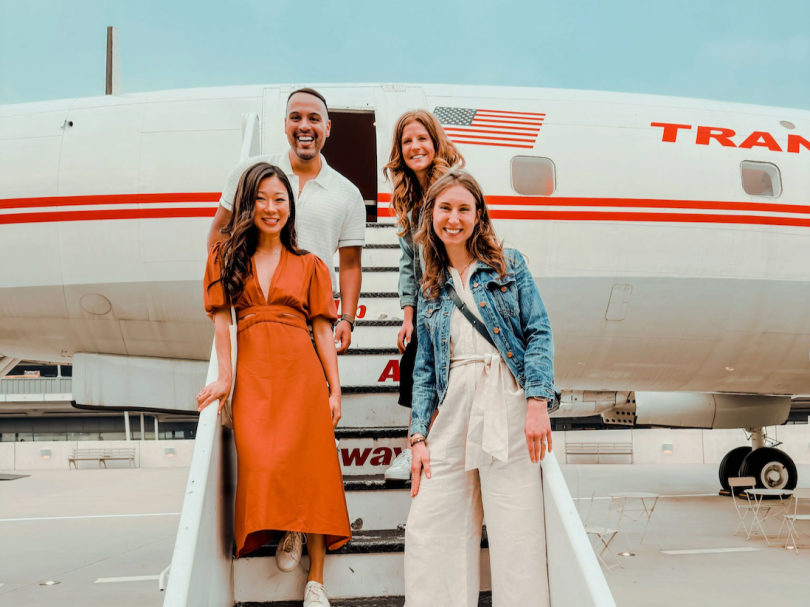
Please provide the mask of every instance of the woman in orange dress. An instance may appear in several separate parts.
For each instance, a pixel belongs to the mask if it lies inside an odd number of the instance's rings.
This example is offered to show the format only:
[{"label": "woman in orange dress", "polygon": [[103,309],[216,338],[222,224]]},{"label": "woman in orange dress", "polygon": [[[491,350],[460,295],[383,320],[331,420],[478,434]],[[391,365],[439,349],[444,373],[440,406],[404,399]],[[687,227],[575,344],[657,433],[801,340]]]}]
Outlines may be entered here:
[{"label": "woman in orange dress", "polygon": [[[238,322],[236,382],[232,406],[238,465],[235,517],[236,557],[241,557],[265,544],[278,531],[306,533],[311,568],[305,593],[305,605],[329,606],[323,587],[323,566],[326,548],[335,549],[351,539],[350,525],[333,430],[341,416],[341,396],[332,324],[337,318],[328,268],[319,258],[296,247],[294,194],[282,170],[263,162],[248,169],[240,180],[227,240],[210,248],[206,271],[204,294],[206,311],[214,319],[219,377],[197,395],[200,410],[219,399],[220,409],[229,396],[231,381],[229,326],[231,301],[235,302]],[[313,326],[314,348],[306,325]]]}]

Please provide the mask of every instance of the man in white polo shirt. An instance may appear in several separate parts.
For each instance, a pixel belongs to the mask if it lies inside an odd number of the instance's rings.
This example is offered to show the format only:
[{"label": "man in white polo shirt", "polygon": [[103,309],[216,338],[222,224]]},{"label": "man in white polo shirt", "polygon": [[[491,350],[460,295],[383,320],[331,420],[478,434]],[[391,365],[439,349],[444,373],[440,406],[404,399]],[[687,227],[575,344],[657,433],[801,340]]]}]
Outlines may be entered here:
[{"label": "man in white polo shirt", "polygon": [[231,218],[234,198],[239,180],[246,169],[255,164],[265,162],[280,167],[289,178],[296,197],[296,224],[299,246],[321,258],[329,268],[334,292],[338,292],[333,259],[334,253],[339,250],[340,268],[340,297],[343,314],[335,329],[335,340],[340,343],[337,353],[345,353],[350,344],[362,279],[361,254],[365,239],[365,207],[363,199],[357,187],[327,164],[320,152],[331,132],[326,101],[319,92],[306,88],[295,91],[288,97],[285,121],[285,131],[291,148],[282,154],[257,156],[245,159],[233,169],[223,190],[219,206],[208,237],[208,248],[227,237],[223,232]]}]

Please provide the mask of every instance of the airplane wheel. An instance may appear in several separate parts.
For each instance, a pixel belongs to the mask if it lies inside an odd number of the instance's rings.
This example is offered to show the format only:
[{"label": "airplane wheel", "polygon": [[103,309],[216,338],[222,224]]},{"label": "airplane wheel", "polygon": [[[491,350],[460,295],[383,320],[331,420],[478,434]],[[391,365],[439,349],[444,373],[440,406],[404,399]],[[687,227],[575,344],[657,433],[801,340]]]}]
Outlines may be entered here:
[{"label": "airplane wheel", "polygon": [[740,476],[751,476],[755,478],[757,488],[774,489],[793,489],[797,486],[798,476],[796,467],[790,456],[778,449],[767,447],[762,447],[751,452],[743,461],[740,471]]},{"label": "airplane wheel", "polygon": [[749,446],[743,446],[733,449],[727,453],[721,462],[719,468],[719,479],[723,489],[730,492],[730,487],[728,479],[741,476],[740,471],[743,462],[746,456],[750,454],[753,449]]}]

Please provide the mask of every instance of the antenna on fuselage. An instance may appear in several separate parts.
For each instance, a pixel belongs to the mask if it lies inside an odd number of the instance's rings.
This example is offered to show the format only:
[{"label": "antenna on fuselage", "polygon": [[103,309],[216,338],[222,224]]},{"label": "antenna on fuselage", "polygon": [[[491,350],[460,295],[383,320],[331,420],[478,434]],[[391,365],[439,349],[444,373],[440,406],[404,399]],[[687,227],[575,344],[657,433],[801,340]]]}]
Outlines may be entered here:
[{"label": "antenna on fuselage", "polygon": [[121,82],[119,45],[119,32],[117,27],[107,27],[106,71],[106,82],[105,95],[118,95],[122,93]]}]

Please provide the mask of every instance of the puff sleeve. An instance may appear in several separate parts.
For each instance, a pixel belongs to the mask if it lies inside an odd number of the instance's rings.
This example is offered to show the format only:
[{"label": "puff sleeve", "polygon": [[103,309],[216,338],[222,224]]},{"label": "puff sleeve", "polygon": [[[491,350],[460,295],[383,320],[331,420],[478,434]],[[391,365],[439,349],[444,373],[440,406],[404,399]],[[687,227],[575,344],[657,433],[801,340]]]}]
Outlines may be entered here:
[{"label": "puff sleeve", "polygon": [[307,317],[310,321],[314,318],[321,316],[333,323],[338,319],[334,298],[332,294],[332,286],[331,279],[328,268],[322,260],[313,255],[314,259],[313,267],[310,279],[307,307],[308,312]]},{"label": "puff sleeve", "polygon": [[219,261],[220,243],[216,243],[209,251],[205,272],[203,293],[205,310],[209,317],[213,318],[215,311],[222,308],[229,308],[229,305],[222,282],[213,283],[219,279],[221,270]]}]

